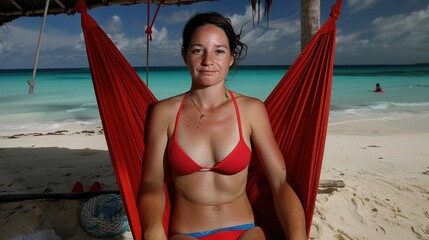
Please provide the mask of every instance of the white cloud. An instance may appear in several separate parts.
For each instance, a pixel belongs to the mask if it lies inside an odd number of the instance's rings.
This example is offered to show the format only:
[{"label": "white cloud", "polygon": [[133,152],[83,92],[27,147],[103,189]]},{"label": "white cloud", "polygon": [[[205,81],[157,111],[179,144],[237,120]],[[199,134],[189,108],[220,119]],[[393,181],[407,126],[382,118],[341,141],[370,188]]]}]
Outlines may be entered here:
[{"label": "white cloud", "polygon": [[263,44],[268,43],[266,44],[273,43],[279,40],[280,34],[279,35],[280,30],[276,29],[272,29],[265,31],[262,35],[255,39],[255,43],[259,44]]},{"label": "white cloud", "polygon": [[424,9],[407,14],[401,14],[388,17],[378,17],[371,22],[374,29],[374,41],[379,44],[386,44],[390,47],[399,48],[409,48],[427,50],[429,47],[429,41],[426,40],[429,38],[429,5]]},{"label": "white cloud", "polygon": [[85,46],[84,37],[83,33],[80,33],[79,35],[79,39],[75,41],[74,45],[73,46],[74,49],[77,50],[85,50]]},{"label": "white cloud", "polygon": [[168,29],[166,28],[165,27],[160,30],[156,29],[155,25],[154,27],[153,25],[152,33],[152,37],[153,41],[160,42],[164,42],[168,41]]},{"label": "white cloud", "polygon": [[124,33],[116,33],[112,35],[108,35],[109,37],[116,46],[120,51],[125,49],[129,46],[130,42],[131,41],[127,38],[126,38]]},{"label": "white cloud", "polygon": [[[227,16],[231,21],[231,23],[236,31],[239,31],[242,27],[246,26],[247,28],[252,27],[252,24],[251,23],[253,19],[251,6],[249,5],[247,6],[246,7],[245,13],[244,15],[236,14],[230,15],[232,16]],[[264,12],[262,10],[261,15],[263,17]]]},{"label": "white cloud", "polygon": [[114,33],[120,33],[122,30],[122,21],[120,17],[116,15],[113,15],[107,22],[106,31]]},{"label": "white cloud", "polygon": [[195,14],[197,13],[196,10],[180,10],[178,11],[174,11],[170,16],[160,15],[158,18],[159,21],[162,21],[166,23],[171,24],[183,23],[187,21],[189,19]]},{"label": "white cloud", "polygon": [[[262,21],[258,24],[255,18],[255,25],[251,24],[253,19],[251,6],[250,5],[246,7],[245,15],[234,14],[230,18],[236,31],[239,32],[241,27],[244,26],[243,29],[242,41],[248,45],[249,49],[249,56],[252,55],[268,54],[272,52],[288,54],[291,52],[296,52],[295,45],[293,44],[300,33],[300,20],[296,19],[294,20],[278,19],[270,21],[269,29],[266,28],[266,24]],[[264,9],[261,7],[261,19],[264,20]],[[293,46],[289,46],[291,42]]]},{"label": "white cloud", "polygon": [[285,19],[280,19],[270,22],[270,29],[279,29],[279,35],[284,36],[293,36],[300,35],[301,28],[300,30],[300,28],[301,24],[299,19],[292,20],[288,21]]},{"label": "white cloud", "polygon": [[[366,9],[375,5],[382,0],[347,0],[349,6],[352,10],[353,11],[357,12]],[[388,3],[391,4],[393,3]]]},{"label": "white cloud", "polygon": [[127,38],[123,32],[122,27],[122,21],[120,17],[116,15],[113,16],[107,20],[106,25],[102,27],[105,32],[106,32],[108,36],[120,51],[127,48],[130,44],[130,40]]},{"label": "white cloud", "polygon": [[382,63],[385,64],[406,64],[424,61],[427,61],[427,56],[429,56],[429,22],[429,4],[426,8],[409,13],[380,17],[375,18],[365,32],[346,34],[339,29],[337,37],[337,43],[336,50],[338,54],[335,58],[343,60],[344,63],[372,64]]},{"label": "white cloud", "polygon": [[[39,59],[39,68],[46,68],[51,66],[60,67],[82,67],[87,58],[83,33],[75,34],[66,33],[57,29],[45,29],[45,34],[42,43]],[[9,28],[2,28],[0,35],[3,45],[0,44],[0,68],[32,68],[35,54],[39,31],[31,30],[15,26],[10,24]],[[130,37],[125,34],[122,27],[122,21],[121,17],[115,15],[110,18],[103,24],[102,28],[116,46],[132,65],[143,65],[146,55],[146,35],[135,37]],[[180,55],[180,44],[178,40],[173,40],[169,39],[168,28],[157,29],[154,25],[152,31],[151,54],[157,57],[152,59],[162,58],[166,62],[173,56],[177,56],[177,62],[181,62]],[[14,65],[15,62],[21,65]],[[157,65],[157,62],[152,63]]]},{"label": "white cloud", "polygon": [[[0,44],[0,68],[32,68],[39,36],[40,29],[34,30],[21,27],[10,24],[8,28],[4,28],[0,33],[0,38],[3,44]],[[46,67],[55,66],[57,63],[54,57],[65,54],[75,55],[76,51],[74,47],[76,43],[81,42],[78,35],[71,35],[65,32],[58,30],[45,28],[41,43],[41,47],[39,55],[39,67]],[[60,60],[65,64],[67,63],[68,59],[67,58]],[[47,54],[53,53],[52,57]],[[84,52],[80,51],[83,57]]]},{"label": "white cloud", "polygon": [[[337,28],[337,54],[336,59],[342,60],[346,63],[408,63],[416,59],[426,60],[429,53],[429,5],[424,8],[413,12],[375,18],[364,31],[360,31],[344,28],[353,31],[350,33]],[[300,20],[295,18],[272,19],[267,30],[263,8],[261,13],[262,19],[260,23],[252,24],[252,11],[250,6],[246,6],[244,13],[229,16],[236,31],[243,29],[242,40],[249,45],[248,56],[244,63],[249,64],[257,64],[261,62],[290,64],[300,49]],[[84,41],[82,33],[69,33],[61,29],[55,29],[48,25],[42,43],[39,62],[39,67],[81,67],[87,59]],[[0,68],[32,68],[40,28],[30,29],[18,24],[12,23],[5,27],[0,28],[0,40],[4,43],[0,45]],[[113,16],[103,24],[103,28],[109,35],[112,40],[133,66],[141,66],[145,64],[146,56],[146,37],[143,33],[136,37],[124,32],[125,23],[121,17]],[[182,65],[180,54],[181,38],[175,34],[177,25],[170,25],[169,28],[153,26],[152,33],[153,40],[150,44],[150,65]],[[182,10],[168,17],[158,18],[157,22],[161,24],[161,20],[171,23],[187,21],[195,12]],[[381,1],[348,0],[349,5],[357,9],[359,5],[369,7]]]},{"label": "white cloud", "polygon": [[362,39],[360,34],[356,33],[346,35],[342,34],[337,35],[336,40],[336,52],[341,54],[344,55],[351,56],[355,56],[367,51],[367,49],[370,45],[370,40],[366,39]]},{"label": "white cloud", "polygon": [[[252,25],[253,17],[251,7],[246,5],[245,14],[233,14],[230,18],[234,27],[237,32],[243,27],[243,31],[242,40],[249,45],[249,55],[253,55],[261,53],[266,54],[270,52],[286,52],[290,50],[289,44],[285,44],[285,39],[296,41],[296,36],[299,36],[299,20],[293,21],[288,21],[285,19],[280,19],[270,21],[270,28],[266,29],[264,9],[261,9],[261,23]],[[40,61],[41,67],[48,67],[54,64],[59,67],[73,67],[72,60],[76,64],[82,64],[82,60],[86,61],[86,56],[85,45],[82,33],[76,34],[72,34],[53,29],[48,29],[43,42]],[[115,15],[108,19],[105,23],[99,23],[121,52],[122,52],[132,65],[139,66],[144,65],[146,57],[146,35],[141,35],[138,37],[131,37],[124,32],[122,17]],[[25,66],[17,66],[31,68],[38,35],[38,31],[21,28],[12,25],[9,36],[5,33],[1,33],[0,38],[6,42],[5,46],[0,48],[0,62],[8,56],[19,56],[27,61],[22,61]],[[181,38],[177,38],[171,39],[169,35],[169,29],[163,27],[159,29],[155,26],[152,27],[152,36],[153,40],[150,44],[151,65],[182,64],[180,54]],[[178,11],[168,18],[162,18],[158,17],[158,21],[162,19],[166,22],[173,22],[186,21],[196,12],[182,10]],[[62,64],[66,66],[58,66],[58,64]]]},{"label": "white cloud", "polygon": [[[169,33],[168,29],[164,27],[158,30],[155,25],[152,28],[152,41],[150,41],[150,57],[152,65],[164,64],[168,64],[168,61],[172,59],[172,56],[179,56],[180,50],[180,41],[173,39],[169,39]],[[146,35],[141,36],[135,38],[129,37],[119,29],[115,28],[115,32],[109,34],[109,38],[114,42],[116,46],[131,64],[137,66],[144,66],[146,58],[147,43],[147,39]],[[120,21],[120,17],[116,17],[116,22]],[[177,57],[177,62],[179,62],[181,58]],[[157,59],[161,59],[158,62]],[[155,58],[153,57],[155,54]]]}]

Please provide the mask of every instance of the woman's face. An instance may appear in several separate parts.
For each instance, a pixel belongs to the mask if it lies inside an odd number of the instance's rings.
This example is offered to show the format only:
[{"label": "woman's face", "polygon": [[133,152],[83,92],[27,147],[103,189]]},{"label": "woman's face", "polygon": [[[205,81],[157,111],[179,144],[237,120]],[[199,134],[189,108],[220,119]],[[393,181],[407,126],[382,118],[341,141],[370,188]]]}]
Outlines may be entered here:
[{"label": "woman's face", "polygon": [[229,42],[224,30],[214,25],[205,25],[197,28],[193,33],[188,48],[187,52],[182,52],[184,60],[188,67],[194,84],[197,84],[201,86],[210,86],[223,82],[228,74],[230,66],[233,64],[234,60],[229,47]]}]

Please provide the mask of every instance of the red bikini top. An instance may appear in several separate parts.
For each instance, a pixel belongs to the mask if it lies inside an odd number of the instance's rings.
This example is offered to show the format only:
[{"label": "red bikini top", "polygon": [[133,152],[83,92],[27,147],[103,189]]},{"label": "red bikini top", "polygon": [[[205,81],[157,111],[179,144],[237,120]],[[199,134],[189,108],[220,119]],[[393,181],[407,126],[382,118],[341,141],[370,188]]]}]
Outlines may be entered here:
[{"label": "red bikini top", "polygon": [[244,140],[242,131],[241,120],[237,103],[235,98],[231,91],[229,91],[231,97],[234,104],[238,123],[240,139],[235,147],[224,159],[213,166],[205,167],[198,165],[181,147],[177,141],[176,131],[180,117],[181,110],[188,94],[185,94],[176,117],[175,128],[173,135],[168,145],[168,155],[169,161],[173,168],[179,173],[185,175],[197,172],[203,170],[217,172],[222,174],[231,175],[238,173],[245,169],[249,164],[251,157],[251,150]]}]

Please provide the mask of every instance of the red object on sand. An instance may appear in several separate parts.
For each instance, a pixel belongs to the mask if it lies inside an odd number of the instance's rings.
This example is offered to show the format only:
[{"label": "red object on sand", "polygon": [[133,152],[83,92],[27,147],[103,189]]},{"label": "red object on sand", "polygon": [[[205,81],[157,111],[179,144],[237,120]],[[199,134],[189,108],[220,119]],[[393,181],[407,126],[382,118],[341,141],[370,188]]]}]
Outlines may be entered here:
[{"label": "red object on sand", "polygon": [[[284,156],[287,167],[305,211],[308,233],[310,230],[317,192],[324,150],[328,119],[334,59],[336,24],[342,1],[338,0],[332,8],[330,17],[299,56],[265,102],[276,139]],[[144,141],[144,131],[146,115],[152,103],[158,101],[109,38],[91,17],[87,13],[84,1],[80,0],[76,6],[77,11],[81,12],[82,25],[95,92],[112,163],[134,238],[141,239],[140,221],[136,201],[139,189],[143,153],[145,148]],[[269,235],[267,239],[285,239],[274,209],[269,188],[263,173],[252,165],[249,173],[248,194],[254,208],[257,223]],[[169,230],[172,190],[171,186],[166,180],[166,203],[163,223],[167,234]]]},{"label": "red object on sand", "polygon": [[85,192],[84,191],[83,184],[79,181],[77,181],[73,187],[71,191],[73,193]]},{"label": "red object on sand", "polygon": [[101,189],[101,184],[97,181],[95,181],[91,186],[89,190],[89,192],[99,192]]}]

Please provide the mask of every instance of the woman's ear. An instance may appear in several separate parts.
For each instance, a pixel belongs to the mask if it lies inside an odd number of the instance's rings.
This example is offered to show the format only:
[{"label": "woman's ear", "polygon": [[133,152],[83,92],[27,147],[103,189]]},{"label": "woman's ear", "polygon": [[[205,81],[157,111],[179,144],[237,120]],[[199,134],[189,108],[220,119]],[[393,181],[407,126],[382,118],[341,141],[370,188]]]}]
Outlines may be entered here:
[{"label": "woman's ear", "polygon": [[230,59],[229,67],[230,67],[234,64],[235,60],[235,55],[232,55]]},{"label": "woman's ear", "polygon": [[187,61],[186,54],[184,47],[183,48],[182,46],[181,51],[182,58],[185,64],[188,65]]}]

